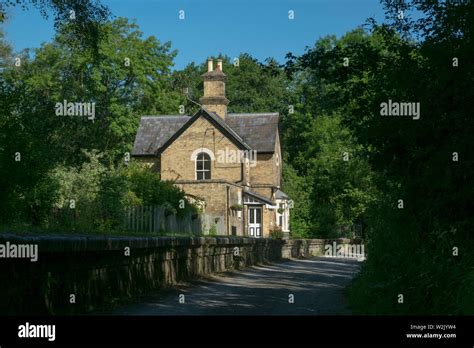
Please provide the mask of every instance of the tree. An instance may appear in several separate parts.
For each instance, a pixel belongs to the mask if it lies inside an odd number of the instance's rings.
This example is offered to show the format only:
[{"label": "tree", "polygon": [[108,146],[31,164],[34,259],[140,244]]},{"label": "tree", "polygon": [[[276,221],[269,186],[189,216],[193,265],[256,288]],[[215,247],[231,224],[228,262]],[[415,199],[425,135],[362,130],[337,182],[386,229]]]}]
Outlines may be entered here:
[{"label": "tree", "polygon": [[[370,209],[368,240],[369,257],[350,293],[351,302],[358,313],[470,314],[474,312],[473,292],[474,278],[472,271],[474,259],[469,252],[473,246],[471,228],[473,222],[470,199],[474,191],[471,178],[473,174],[472,137],[471,97],[473,93],[473,70],[470,64],[458,64],[473,55],[472,32],[474,9],[471,2],[408,1],[404,3],[404,11],[418,9],[417,19],[408,19],[401,24],[393,15],[400,10],[396,2],[383,1],[393,21],[383,25],[373,24],[371,45],[361,51],[361,54],[375,52],[370,47],[382,47],[368,65],[365,73],[357,73],[345,80],[350,91],[343,100],[347,107],[344,113],[344,122],[357,136],[359,143],[370,150],[370,164],[377,174],[376,182],[383,195],[378,204]],[[419,103],[421,112],[419,120],[411,117],[380,117],[381,103],[389,100]],[[412,301],[401,307],[393,300],[400,288]],[[464,254],[463,258],[455,258],[455,248]],[[463,160],[458,157],[463,152]]]},{"label": "tree", "polygon": [[[21,65],[11,64],[6,66],[0,79],[2,134],[0,138],[0,188],[7,199],[0,201],[1,218],[7,220],[19,218],[18,214],[26,214],[26,221],[41,204],[35,197],[35,186],[58,164],[77,166],[86,160],[81,150],[96,150],[104,154],[102,161],[106,163],[119,163],[131,148],[141,115],[172,112],[178,109],[180,98],[179,93],[172,91],[170,83],[170,70],[176,53],[171,50],[169,43],[161,44],[154,36],[144,39],[136,25],[124,19],[119,19],[101,26],[100,32],[107,39],[100,42],[97,55],[90,49],[84,49],[75,38],[73,27],[64,25],[51,43],[45,44],[35,51],[34,58],[30,58],[27,52],[21,53]],[[57,104],[72,103],[89,103],[96,108],[93,117],[57,116]]]},{"label": "tree", "polygon": [[[357,62],[355,55],[341,52],[342,47],[358,47],[366,45],[370,37],[361,29],[357,29],[337,39],[332,35],[319,40],[300,57],[290,55],[286,67],[287,74],[291,77],[290,90],[290,99],[295,111],[283,116],[283,142],[288,152],[287,159],[299,177],[303,177],[306,183],[305,190],[308,194],[309,212],[305,214],[306,225],[310,226],[308,236],[319,237],[353,236],[354,225],[366,227],[366,209],[375,200],[377,195],[373,182],[373,174],[367,159],[368,152],[366,148],[358,143],[356,135],[343,121],[346,104],[340,102],[350,91],[350,85],[344,80],[348,75],[343,58],[347,57]],[[360,62],[350,69],[361,71],[363,66]],[[341,234],[343,230],[350,230]]]},{"label": "tree", "polygon": [[290,229],[292,238],[306,238],[314,235],[310,212],[312,207],[310,196],[311,191],[310,178],[299,176],[295,169],[285,160],[283,163],[283,179],[282,188],[287,195],[293,200],[293,207],[290,216]]},{"label": "tree", "polygon": [[31,6],[39,10],[43,17],[46,18],[52,13],[54,17],[55,27],[58,31],[62,26],[70,24],[71,29],[83,48],[88,48],[96,51],[100,40],[100,26],[109,20],[111,15],[109,9],[101,4],[99,0],[63,0],[59,1],[51,0],[7,0],[0,3],[0,22],[3,22],[9,8],[17,6],[24,10]]}]

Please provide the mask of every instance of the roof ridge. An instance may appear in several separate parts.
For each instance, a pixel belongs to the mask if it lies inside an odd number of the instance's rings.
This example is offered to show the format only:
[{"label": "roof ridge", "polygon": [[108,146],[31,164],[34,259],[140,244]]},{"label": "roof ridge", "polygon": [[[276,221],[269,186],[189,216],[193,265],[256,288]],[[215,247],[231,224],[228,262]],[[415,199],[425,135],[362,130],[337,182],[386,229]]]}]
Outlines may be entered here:
[{"label": "roof ridge", "polygon": [[277,112],[263,112],[259,113],[228,113],[229,116],[257,116],[264,115],[279,116],[279,113]]},{"label": "roof ridge", "polygon": [[228,123],[215,113],[206,109],[203,106],[202,109],[225,128],[237,139],[244,144],[250,149],[252,149],[251,148],[240,135],[237,131],[232,128]]},{"label": "roof ridge", "polygon": [[192,117],[189,115],[145,115],[140,117],[141,119],[146,118],[162,118],[179,117]]},{"label": "roof ridge", "polygon": [[[218,129],[226,134],[240,148],[254,149],[260,152],[274,152],[278,131],[278,113],[241,113],[229,114],[225,120],[215,113],[202,108],[202,112],[206,114],[206,118],[214,124]],[[140,123],[135,139],[133,151],[133,155],[152,155],[160,148],[164,146],[171,138],[191,121],[199,112],[194,115],[143,115],[140,119]]]}]

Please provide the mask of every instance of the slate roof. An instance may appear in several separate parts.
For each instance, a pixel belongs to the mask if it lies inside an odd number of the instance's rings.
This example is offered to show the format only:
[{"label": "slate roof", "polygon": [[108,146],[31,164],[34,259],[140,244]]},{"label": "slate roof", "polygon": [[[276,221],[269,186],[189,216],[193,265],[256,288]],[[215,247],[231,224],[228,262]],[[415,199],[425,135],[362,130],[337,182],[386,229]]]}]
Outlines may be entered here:
[{"label": "slate roof", "polygon": [[203,108],[204,111],[217,123],[233,136],[240,142],[249,150],[253,149],[238,132],[235,131],[233,127],[230,126],[228,122],[223,120],[223,119],[213,112],[207,111],[207,110]]},{"label": "slate roof", "polygon": [[289,200],[290,199],[288,195],[287,195],[282,191],[279,189],[275,192],[275,199]]},{"label": "slate roof", "polygon": [[182,116],[170,115],[168,116],[145,116],[141,117],[140,124],[136,136],[132,153],[132,155],[138,156],[145,155],[154,155],[158,149],[192,117],[190,116]]},{"label": "slate roof", "polygon": [[275,148],[275,144],[278,125],[278,120],[279,116],[278,113],[258,113],[236,114],[231,114],[226,115],[226,123],[238,133],[251,148],[260,152],[266,152],[273,153]]},{"label": "slate roof", "polygon": [[244,196],[247,195],[251,196],[257,199],[258,200],[262,201],[267,204],[272,205],[276,204],[271,200],[266,197],[259,194],[255,192],[246,190],[245,192],[244,190]]},{"label": "slate roof", "polygon": [[[198,113],[203,110],[217,123],[234,137],[240,143],[246,148],[257,150],[257,152],[274,152],[278,125],[278,113],[270,113],[228,114],[225,121],[221,118],[212,112],[202,109]],[[183,127],[187,122],[191,120],[192,116],[170,116],[143,116],[140,121],[132,152],[134,156],[154,155],[169,141],[171,137]]]}]

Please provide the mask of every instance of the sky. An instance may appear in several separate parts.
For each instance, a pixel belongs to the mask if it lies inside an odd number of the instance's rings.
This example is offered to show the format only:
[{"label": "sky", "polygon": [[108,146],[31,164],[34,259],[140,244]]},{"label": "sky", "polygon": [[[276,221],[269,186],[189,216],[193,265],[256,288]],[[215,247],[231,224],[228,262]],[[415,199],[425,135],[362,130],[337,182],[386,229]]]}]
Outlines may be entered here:
[{"label": "sky", "polygon": [[[245,52],[262,61],[270,56],[283,63],[288,52],[298,55],[304,52],[307,46],[313,46],[318,38],[333,34],[339,37],[348,31],[364,24],[367,18],[372,17],[381,22],[384,18],[384,12],[379,0],[102,0],[103,5],[108,6],[114,16],[135,19],[145,37],[154,36],[161,42],[171,41],[173,49],[179,51],[175,61],[175,69],[181,69],[191,62],[202,63],[210,56],[216,56],[221,53],[233,58]],[[50,41],[54,35],[53,20],[43,18],[37,10],[30,6],[25,12],[19,8],[15,8],[8,12],[9,20],[4,26],[7,40],[13,45],[15,52],[26,48],[39,48],[41,43]],[[294,11],[294,19],[289,20],[289,11]],[[180,10],[184,11],[184,20],[179,18]]]}]

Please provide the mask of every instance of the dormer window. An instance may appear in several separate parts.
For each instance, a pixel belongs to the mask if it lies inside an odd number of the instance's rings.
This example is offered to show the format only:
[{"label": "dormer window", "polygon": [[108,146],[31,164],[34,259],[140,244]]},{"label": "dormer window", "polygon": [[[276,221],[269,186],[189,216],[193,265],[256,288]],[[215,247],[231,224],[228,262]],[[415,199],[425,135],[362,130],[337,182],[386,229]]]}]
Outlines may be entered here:
[{"label": "dormer window", "polygon": [[211,160],[210,156],[206,153],[204,152],[200,152],[196,157],[195,164],[196,162],[196,180],[206,180],[211,179]]}]

